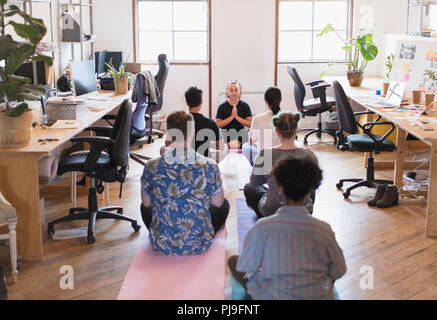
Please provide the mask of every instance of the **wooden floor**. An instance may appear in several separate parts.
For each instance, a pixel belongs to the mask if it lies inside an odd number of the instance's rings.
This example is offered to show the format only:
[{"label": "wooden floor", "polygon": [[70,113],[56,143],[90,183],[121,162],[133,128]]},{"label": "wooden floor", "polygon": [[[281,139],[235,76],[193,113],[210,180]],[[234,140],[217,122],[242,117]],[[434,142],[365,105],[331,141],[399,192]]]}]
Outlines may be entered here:
[{"label": "wooden floor", "polygon": [[[366,203],[375,190],[361,188],[353,191],[349,200],[344,200],[342,194],[335,186],[339,178],[364,177],[363,154],[356,152],[339,152],[330,141],[327,136],[322,142],[313,137],[309,147],[315,152],[324,171],[324,180],[317,194],[314,216],[331,224],[345,256],[348,270],[345,276],[335,283],[341,299],[437,299],[437,240],[425,238],[425,202],[418,200],[401,199],[401,205],[388,209],[369,208]],[[134,233],[129,222],[98,221],[96,229],[96,244],[86,245],[86,237],[61,240],[44,239],[44,260],[38,263],[21,263],[17,284],[11,282],[9,265],[6,270],[10,299],[115,299],[119,291],[140,239],[146,235],[144,224],[139,233]],[[235,199],[244,197],[239,187],[247,180],[248,164],[241,154],[229,154],[221,165],[225,176],[226,196],[231,205],[227,226],[227,257],[238,253]],[[139,209],[140,201],[140,177],[143,167],[132,161],[123,192],[123,199],[118,199],[118,184],[112,184],[110,190],[111,205],[124,205],[125,214],[141,221]],[[46,222],[65,215],[71,205],[69,194],[45,197]],[[74,290],[61,290],[59,284],[61,277],[60,268],[64,265],[71,265],[74,270]],[[374,269],[374,288],[365,290],[360,288],[360,280],[364,275],[359,271],[367,266]],[[162,141],[157,141],[152,145],[144,148],[140,153],[155,156]],[[229,270],[226,268],[225,298],[230,299],[231,291]],[[56,230],[84,227],[86,223],[61,224]],[[382,178],[392,178],[392,169],[375,173]],[[8,253],[7,248],[0,247],[0,259],[6,261]],[[86,206],[87,198],[85,194],[79,198],[79,206]],[[47,234],[45,222],[43,235]]]}]

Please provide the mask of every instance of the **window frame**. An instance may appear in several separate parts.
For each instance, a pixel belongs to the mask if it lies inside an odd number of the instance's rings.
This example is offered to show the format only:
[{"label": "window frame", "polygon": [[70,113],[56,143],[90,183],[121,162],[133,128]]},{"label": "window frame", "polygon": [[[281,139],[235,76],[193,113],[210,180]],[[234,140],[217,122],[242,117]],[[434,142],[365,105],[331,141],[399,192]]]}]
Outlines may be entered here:
[{"label": "window frame", "polygon": [[[276,52],[275,56],[276,60],[276,65],[296,63],[303,64],[331,63],[347,63],[347,56],[345,51],[344,59],[331,60],[327,59],[314,59],[314,37],[322,30],[314,29],[314,5],[316,0],[307,0],[312,2],[312,25],[311,30],[287,30],[284,32],[311,32],[311,55],[310,59],[304,60],[295,59],[279,60],[279,36],[280,32],[282,32],[279,28],[279,20],[280,2],[293,2],[293,0],[276,0],[276,26],[275,30],[276,40]],[[353,10],[354,0],[343,0],[347,2],[347,16],[346,29],[339,30],[342,32],[346,31],[346,40],[350,38],[352,34]]]},{"label": "window frame", "polygon": [[[169,60],[170,65],[210,65],[211,59],[211,0],[205,0],[201,2],[206,2],[207,8],[207,27],[206,31],[207,41],[206,50],[207,48],[206,60]],[[139,20],[138,13],[139,15],[138,4],[141,1],[148,1],[146,0],[132,0],[133,12],[133,24],[134,46],[134,63],[140,63],[144,65],[156,65],[159,63],[157,61],[145,60],[140,60],[139,57]],[[173,39],[173,56],[174,54],[174,37],[175,31],[173,25],[171,31]],[[172,3],[179,1],[177,0],[166,0]],[[195,31],[191,30],[188,32],[205,32],[203,31]],[[175,32],[184,32],[179,30]],[[188,1],[196,1],[194,0],[185,0]],[[155,0],[149,0],[152,1],[157,1]]]}]

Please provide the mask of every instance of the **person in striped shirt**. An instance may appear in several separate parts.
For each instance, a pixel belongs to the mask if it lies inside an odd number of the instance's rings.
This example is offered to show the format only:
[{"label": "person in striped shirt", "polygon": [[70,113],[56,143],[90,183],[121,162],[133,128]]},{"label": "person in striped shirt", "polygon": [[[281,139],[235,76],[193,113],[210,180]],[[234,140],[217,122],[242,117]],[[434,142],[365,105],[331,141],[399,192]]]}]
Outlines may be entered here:
[{"label": "person in striped shirt", "polygon": [[232,256],[228,261],[231,272],[235,279],[243,285],[249,298],[259,300],[283,300],[304,299],[308,300],[323,299],[334,299],[333,286],[335,281],[343,276],[346,271],[345,260],[341,249],[329,224],[314,217],[310,214],[304,205],[304,200],[308,193],[318,188],[322,179],[322,172],[316,163],[305,158],[296,158],[290,157],[282,160],[275,166],[273,173],[280,190],[286,200],[285,204],[277,210],[275,214],[258,220],[246,236],[240,256]]}]

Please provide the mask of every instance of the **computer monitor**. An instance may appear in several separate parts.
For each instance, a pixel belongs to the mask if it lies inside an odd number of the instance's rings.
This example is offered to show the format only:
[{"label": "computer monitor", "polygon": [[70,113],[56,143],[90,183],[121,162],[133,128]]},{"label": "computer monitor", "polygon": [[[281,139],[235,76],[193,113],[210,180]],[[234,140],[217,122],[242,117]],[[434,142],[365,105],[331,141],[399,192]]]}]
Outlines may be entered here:
[{"label": "computer monitor", "polygon": [[84,61],[76,62],[71,62],[70,67],[71,65],[71,71],[73,86],[74,91],[76,96],[80,96],[88,93],[97,91],[97,83],[95,75],[95,69],[94,60],[88,60]]},{"label": "computer monitor", "polygon": [[[106,60],[105,60],[108,64],[112,58],[112,63],[116,70],[119,70],[120,66],[122,63],[122,52],[112,52],[108,51],[106,55]],[[107,67],[106,70],[107,72]]]},{"label": "computer monitor", "polygon": [[46,72],[45,68],[46,68],[44,61],[37,61],[39,62],[35,62],[36,66],[36,83],[35,83],[34,74],[33,62],[24,63],[20,65],[16,71],[14,73],[15,75],[25,77],[31,80],[33,84],[40,84],[45,85],[47,84],[46,76]]},{"label": "computer monitor", "polygon": [[101,51],[95,52],[95,73],[96,73],[98,77],[102,75],[106,72],[106,68],[105,63],[106,62],[107,50],[103,50]]}]

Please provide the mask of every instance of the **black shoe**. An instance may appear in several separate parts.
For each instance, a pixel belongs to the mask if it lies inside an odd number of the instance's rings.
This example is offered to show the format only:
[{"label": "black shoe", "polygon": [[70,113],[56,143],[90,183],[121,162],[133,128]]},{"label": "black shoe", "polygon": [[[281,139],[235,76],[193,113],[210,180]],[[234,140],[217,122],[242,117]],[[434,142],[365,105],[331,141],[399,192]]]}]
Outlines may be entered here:
[{"label": "black shoe", "polygon": [[389,186],[391,187],[387,187],[387,188],[381,200],[380,200],[376,203],[377,207],[382,208],[388,208],[392,206],[397,205],[399,200],[399,195],[398,190],[396,186]]},{"label": "black shoe", "polygon": [[0,266],[0,300],[7,300],[8,296],[8,289],[6,284],[6,280],[3,266]]},{"label": "black shoe", "polygon": [[370,206],[376,206],[377,202],[382,199],[383,196],[387,188],[387,185],[383,184],[378,186],[376,191],[374,197],[370,199],[367,203]]}]

